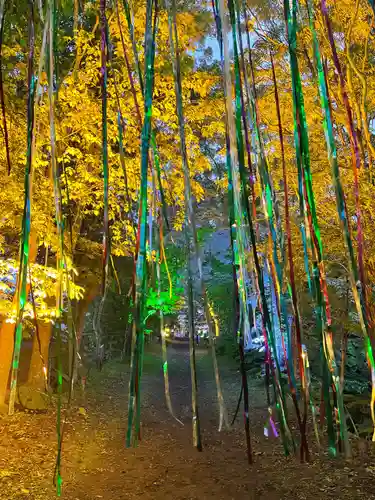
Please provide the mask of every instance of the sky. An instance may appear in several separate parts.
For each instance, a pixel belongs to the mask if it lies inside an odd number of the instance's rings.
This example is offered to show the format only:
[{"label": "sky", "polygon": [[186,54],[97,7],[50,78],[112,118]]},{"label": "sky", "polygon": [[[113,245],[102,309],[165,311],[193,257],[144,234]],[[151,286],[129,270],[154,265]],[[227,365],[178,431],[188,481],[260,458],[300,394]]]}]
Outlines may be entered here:
[{"label": "sky", "polygon": [[[212,49],[212,56],[214,60],[220,60],[220,51],[218,42],[216,36],[210,36],[205,38],[205,42],[202,48],[198,48],[195,55],[197,59],[204,59],[204,53],[205,49],[210,48]],[[228,42],[230,55],[232,58],[233,46],[233,38],[230,32]],[[247,47],[247,40],[246,33],[243,33],[242,37],[244,49],[248,48]]]}]

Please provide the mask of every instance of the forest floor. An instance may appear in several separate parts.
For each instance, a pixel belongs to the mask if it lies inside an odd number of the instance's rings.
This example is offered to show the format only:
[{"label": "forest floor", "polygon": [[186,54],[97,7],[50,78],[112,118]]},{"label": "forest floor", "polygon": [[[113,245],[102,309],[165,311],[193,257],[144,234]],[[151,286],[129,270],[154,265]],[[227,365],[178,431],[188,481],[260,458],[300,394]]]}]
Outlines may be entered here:
[{"label": "forest floor", "polygon": [[[200,412],[204,451],[200,453],[192,447],[189,358],[187,346],[170,345],[169,351],[172,399],[175,413],[184,423],[183,427],[170,417],[165,404],[159,345],[150,345],[146,351],[143,384],[142,441],[136,449],[125,449],[127,395],[129,368],[125,363],[108,362],[101,373],[94,373],[89,379],[85,398],[79,397],[70,412],[65,429],[62,466],[63,482],[63,500],[123,500],[127,499],[158,500],[214,499],[219,500],[263,500],[374,499],[375,455],[372,449],[364,451],[354,443],[353,460],[329,459],[326,453],[311,449],[311,463],[301,465],[296,457],[285,457],[279,440],[265,438],[263,428],[268,415],[264,402],[264,386],[261,380],[250,381],[251,426],[254,461],[252,466],[247,465],[242,419],[241,415],[229,431],[218,432],[218,415],[210,352],[204,349],[197,350]],[[0,499],[9,500],[23,498],[33,500],[54,500],[55,492],[52,482],[56,450],[55,413],[52,409],[46,414],[17,413],[12,417],[0,416]],[[239,372],[232,362],[224,361],[221,372],[227,406],[230,414],[234,412],[240,387]]]}]

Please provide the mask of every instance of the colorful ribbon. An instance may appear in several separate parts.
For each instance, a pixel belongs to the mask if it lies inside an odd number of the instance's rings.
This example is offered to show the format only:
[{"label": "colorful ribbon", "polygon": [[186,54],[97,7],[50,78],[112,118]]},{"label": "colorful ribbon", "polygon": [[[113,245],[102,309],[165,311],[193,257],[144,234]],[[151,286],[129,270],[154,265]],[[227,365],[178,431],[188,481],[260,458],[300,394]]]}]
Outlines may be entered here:
[{"label": "colorful ribbon", "polygon": [[133,424],[135,433],[134,440],[135,445],[140,436],[140,413],[141,407],[140,388],[143,365],[145,302],[147,278],[146,253],[147,229],[147,196],[148,164],[151,130],[152,109],[154,82],[154,63],[158,8],[157,3],[152,0],[147,0],[146,15],[145,48],[145,76],[144,99],[144,119],[142,131],[141,164],[141,180],[138,237],[135,277],[133,342],[129,391],[128,428],[126,442],[127,446],[131,445],[133,433]]},{"label": "colorful ribbon", "polygon": [[19,361],[22,339],[22,323],[24,310],[27,300],[27,276],[29,257],[29,246],[31,223],[31,174],[33,158],[32,155],[33,150],[32,146],[33,142],[34,124],[34,105],[35,83],[33,64],[35,46],[34,17],[34,11],[33,4],[30,4],[29,27],[28,81],[28,100],[27,123],[27,146],[26,161],[24,183],[24,202],[21,237],[19,264],[19,269],[16,294],[17,300],[17,308],[13,357],[11,374],[10,393],[8,411],[11,416],[14,412],[14,405],[16,396]]}]

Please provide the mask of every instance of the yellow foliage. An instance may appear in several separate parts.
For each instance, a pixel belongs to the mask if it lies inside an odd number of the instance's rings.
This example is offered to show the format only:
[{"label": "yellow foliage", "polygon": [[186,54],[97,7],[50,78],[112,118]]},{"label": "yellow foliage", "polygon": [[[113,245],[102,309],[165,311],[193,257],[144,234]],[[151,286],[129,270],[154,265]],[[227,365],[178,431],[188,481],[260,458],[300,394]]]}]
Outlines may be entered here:
[{"label": "yellow foliage", "polygon": [[[79,28],[74,39],[75,53],[69,68],[59,71],[60,76],[58,97],[56,101],[56,126],[57,152],[65,220],[65,250],[68,255],[71,251],[70,223],[73,229],[73,251],[90,252],[99,257],[103,222],[102,133],[102,107],[100,85],[101,58],[99,25],[97,17],[92,26],[88,23]],[[140,112],[143,120],[143,100],[138,79],[125,15],[119,3],[120,26],[115,12],[107,11],[112,58],[108,63],[108,115],[109,209],[112,254],[119,256],[133,254],[135,242],[136,206],[139,198],[141,129],[137,116],[131,85],[124,58],[124,46],[132,69]],[[220,81],[219,77],[199,68],[193,69],[191,53],[202,36],[202,24],[198,12],[192,11],[178,14],[178,26],[183,64],[183,95],[186,117],[186,137],[189,156],[193,194],[199,202],[204,196],[204,190],[196,178],[212,167],[201,150],[200,141],[204,137],[208,142],[224,134],[222,97],[211,92]],[[175,208],[174,227],[181,229],[184,209],[184,187],[179,148],[179,136],[175,111],[175,94],[169,46],[168,21],[166,13],[161,11],[158,28],[153,115],[153,124],[161,163],[163,188],[167,202]],[[35,107],[35,142],[33,168],[32,229],[38,238],[39,245],[49,249],[49,259],[53,261],[58,246],[55,219],[55,210],[50,165],[49,109],[47,69],[43,68],[39,87],[40,101]],[[4,142],[0,148],[0,208],[2,215],[0,222],[0,250],[4,250],[4,234],[15,241],[11,255],[17,256],[23,208],[23,182],[26,146],[26,94],[23,102],[11,104],[7,109],[7,119],[10,134],[12,173],[9,179],[5,174],[6,157]],[[144,2],[137,2],[134,24],[140,63],[143,69],[144,63],[143,45],[146,11]],[[127,191],[119,153],[118,106],[121,110],[124,123],[123,140],[127,185]],[[5,89],[8,103],[13,103],[17,84],[12,75],[5,77]],[[23,49],[14,42],[3,47],[3,57],[8,60],[17,58]],[[27,60],[23,57],[14,65],[22,82],[27,82]],[[98,13],[96,4],[85,2],[85,13],[95,17]],[[37,33],[37,58],[40,51],[41,33]],[[73,39],[67,36],[62,40],[71,46]],[[191,102],[191,92],[200,97],[197,101]],[[10,111],[17,106],[17,113]]]}]

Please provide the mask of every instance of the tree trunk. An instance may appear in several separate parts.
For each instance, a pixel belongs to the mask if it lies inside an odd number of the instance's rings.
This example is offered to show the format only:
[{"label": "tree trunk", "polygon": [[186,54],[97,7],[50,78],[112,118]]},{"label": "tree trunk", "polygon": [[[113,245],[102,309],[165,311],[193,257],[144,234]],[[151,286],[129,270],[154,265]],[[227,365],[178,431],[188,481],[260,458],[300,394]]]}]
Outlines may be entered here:
[{"label": "tree trunk", "polygon": [[7,392],[10,369],[12,361],[13,354],[14,340],[14,332],[15,326],[14,324],[6,323],[4,317],[2,326],[0,332],[0,406],[5,404],[5,401]]},{"label": "tree trunk", "polygon": [[78,349],[79,351],[82,338],[84,327],[86,314],[91,303],[97,297],[99,289],[98,283],[94,283],[96,284],[87,285],[86,293],[83,299],[79,301],[76,307],[75,324],[76,328],[77,342]]},{"label": "tree trunk", "polygon": [[[28,376],[28,385],[32,386],[37,389],[41,390],[45,390],[46,372],[48,364],[49,348],[52,331],[52,323],[46,323],[38,322],[39,341],[36,332],[34,333],[31,358]],[[38,345],[40,340],[40,346]]]},{"label": "tree trunk", "polygon": [[[69,360],[69,366],[72,367],[72,356],[75,355],[75,360],[73,373],[69,373],[71,377],[73,375],[74,382],[77,381],[78,376],[80,376],[85,380],[86,376],[82,376],[81,372],[86,370],[87,367],[84,366],[85,362],[83,359],[79,362],[77,358],[77,352],[79,353],[82,339],[85,322],[86,313],[90,305],[97,295],[99,289],[99,285],[97,282],[93,283],[91,282],[86,285],[86,293],[83,299],[76,304],[74,317],[75,321],[76,335],[77,340],[76,347],[77,351],[70,349]],[[84,382],[82,381],[84,387]]]},{"label": "tree trunk", "polygon": [[[4,405],[7,393],[8,384],[13,355],[14,345],[15,324],[11,323],[6,323],[6,318],[2,318],[2,323],[0,331],[0,406]],[[32,231],[30,235],[29,256],[29,262],[35,262],[38,250],[36,233]],[[16,296],[14,296],[12,305],[14,305],[16,300]]]}]

